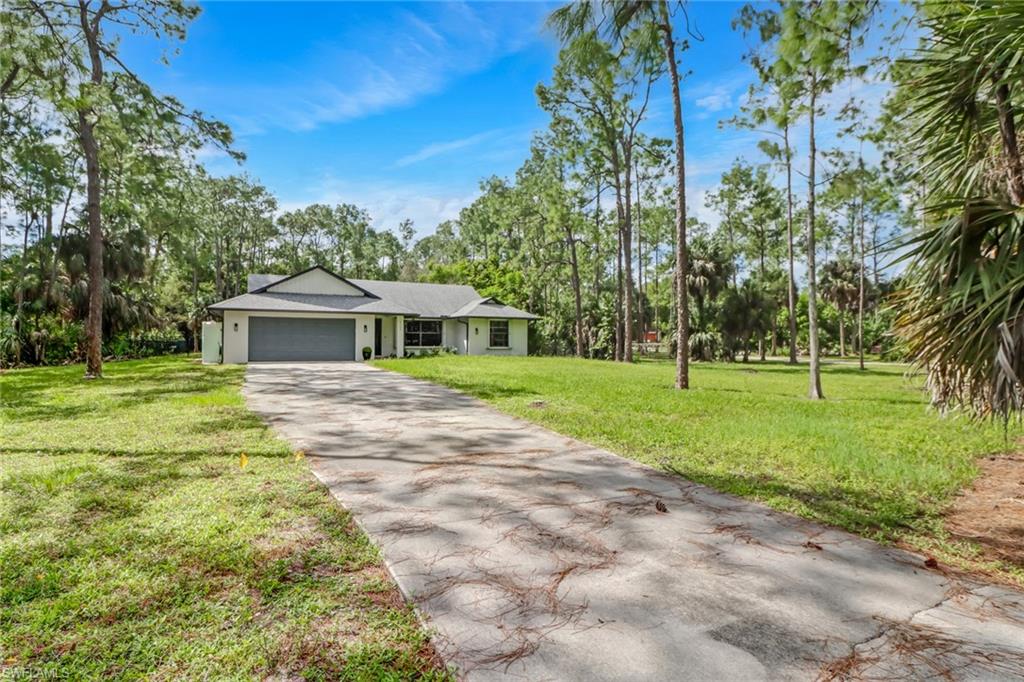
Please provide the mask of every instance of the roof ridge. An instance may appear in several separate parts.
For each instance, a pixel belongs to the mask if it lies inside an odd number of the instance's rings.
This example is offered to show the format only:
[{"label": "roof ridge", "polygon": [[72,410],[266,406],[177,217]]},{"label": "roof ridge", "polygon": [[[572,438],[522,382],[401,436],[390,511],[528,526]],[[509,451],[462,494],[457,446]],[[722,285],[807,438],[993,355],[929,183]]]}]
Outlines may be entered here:
[{"label": "roof ridge", "polygon": [[389,284],[420,285],[461,287],[470,288],[475,291],[475,287],[471,284],[449,283],[426,282],[402,280],[385,280],[362,278],[346,278],[351,281],[366,282]]}]

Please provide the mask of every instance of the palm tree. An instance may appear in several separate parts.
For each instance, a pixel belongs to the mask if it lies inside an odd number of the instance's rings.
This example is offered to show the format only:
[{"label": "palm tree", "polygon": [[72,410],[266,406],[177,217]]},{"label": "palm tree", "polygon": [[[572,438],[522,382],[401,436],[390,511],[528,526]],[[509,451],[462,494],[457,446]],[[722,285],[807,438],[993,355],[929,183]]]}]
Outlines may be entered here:
[{"label": "palm tree", "polygon": [[822,297],[833,304],[837,309],[839,316],[839,326],[840,356],[846,356],[845,329],[846,316],[849,312],[858,302],[860,295],[860,268],[853,261],[845,258],[827,262],[822,269],[821,286]]},{"label": "palm tree", "polygon": [[1024,44],[1024,4],[989,0],[966,3],[926,2],[921,23],[924,39],[919,52],[894,71],[899,78],[896,96],[905,98],[911,134],[907,146],[920,161],[919,175],[928,179],[926,223],[906,240],[904,287],[895,296],[896,329],[918,366],[926,370],[933,402],[942,408],[962,408],[979,417],[998,416],[1005,419],[1024,408],[1024,171],[1017,130],[1020,102],[1024,95],[1024,66],[1020,46]]},{"label": "palm tree", "polygon": [[738,344],[743,356],[743,362],[748,362],[751,340],[756,335],[764,336],[770,325],[771,304],[756,282],[747,278],[739,287],[728,289],[721,309],[721,325],[723,333],[727,339],[726,346],[733,353]]},{"label": "palm tree", "polygon": [[[608,29],[620,36],[629,28],[648,27],[655,29],[661,35],[665,61],[668,66],[672,93],[675,135],[675,164],[676,184],[675,191],[676,213],[675,217],[676,269],[675,275],[677,335],[676,372],[676,389],[689,388],[688,342],[689,330],[689,311],[687,291],[687,213],[685,189],[685,133],[682,113],[676,44],[676,40],[672,23],[672,11],[667,0],[628,0],[619,2],[604,0],[600,3],[606,17],[612,19]],[[602,22],[595,20],[595,2],[577,2],[564,6],[552,14],[550,21],[564,40],[583,34]]]},{"label": "palm tree", "polygon": [[688,294],[694,299],[696,316],[695,325],[698,331],[707,331],[708,319],[708,306],[727,286],[732,269],[730,260],[726,255],[720,242],[705,236],[698,236],[690,245],[689,254],[687,286]]}]

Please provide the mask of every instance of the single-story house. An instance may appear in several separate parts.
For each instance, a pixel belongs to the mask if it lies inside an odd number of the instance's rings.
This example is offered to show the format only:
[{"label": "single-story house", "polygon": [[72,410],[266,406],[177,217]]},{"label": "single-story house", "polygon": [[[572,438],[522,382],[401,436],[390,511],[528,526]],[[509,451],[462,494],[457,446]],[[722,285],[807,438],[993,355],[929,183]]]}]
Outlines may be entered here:
[{"label": "single-story house", "polygon": [[342,277],[319,265],[289,276],[260,274],[249,275],[247,293],[209,306],[209,310],[221,323],[207,323],[210,328],[204,330],[204,362],[242,363],[262,361],[306,361],[363,360],[363,349],[369,347],[375,357],[399,356],[446,348],[468,355],[527,355],[527,323],[538,316],[507,305],[492,297],[481,296],[472,286],[368,280]]}]

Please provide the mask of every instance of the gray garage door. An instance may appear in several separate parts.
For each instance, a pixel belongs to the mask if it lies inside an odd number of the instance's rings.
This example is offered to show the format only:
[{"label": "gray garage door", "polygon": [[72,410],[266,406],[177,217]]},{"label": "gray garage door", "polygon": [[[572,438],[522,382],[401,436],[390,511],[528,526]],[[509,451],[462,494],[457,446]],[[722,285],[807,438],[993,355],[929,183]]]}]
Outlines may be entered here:
[{"label": "gray garage door", "polygon": [[249,317],[249,361],[327,361],[355,359],[355,321],[339,319]]}]

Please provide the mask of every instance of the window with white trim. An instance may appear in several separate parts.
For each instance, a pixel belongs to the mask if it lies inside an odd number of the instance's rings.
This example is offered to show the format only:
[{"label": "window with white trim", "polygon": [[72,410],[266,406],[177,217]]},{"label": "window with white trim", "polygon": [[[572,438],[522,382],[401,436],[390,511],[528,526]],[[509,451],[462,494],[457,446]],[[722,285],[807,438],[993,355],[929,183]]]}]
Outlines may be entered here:
[{"label": "window with white trim", "polygon": [[505,348],[509,347],[509,320],[498,320],[496,319],[489,322],[489,347],[494,348]]},{"label": "window with white trim", "polygon": [[405,319],[404,344],[407,347],[439,347],[442,343],[442,322],[438,320]]}]

